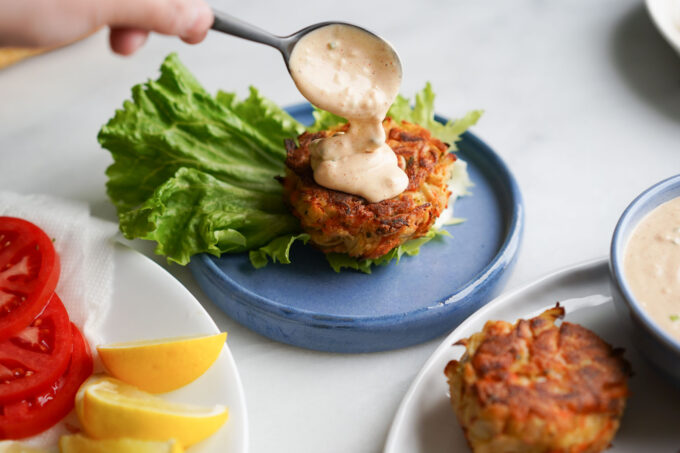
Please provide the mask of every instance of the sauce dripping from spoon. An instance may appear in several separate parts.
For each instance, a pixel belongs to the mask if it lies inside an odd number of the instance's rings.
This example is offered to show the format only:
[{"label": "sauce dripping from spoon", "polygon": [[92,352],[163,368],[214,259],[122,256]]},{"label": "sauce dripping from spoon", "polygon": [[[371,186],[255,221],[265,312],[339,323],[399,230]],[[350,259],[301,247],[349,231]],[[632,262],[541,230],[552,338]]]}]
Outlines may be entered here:
[{"label": "sauce dripping from spoon", "polygon": [[401,82],[401,67],[398,57],[390,45],[381,39],[360,28],[343,24],[332,24],[314,30],[303,36],[292,50],[289,61],[290,72],[297,87],[310,102],[320,108],[347,119],[350,124],[348,132],[321,139],[311,147],[311,162],[315,181],[321,186],[361,196],[373,203],[394,197],[405,190],[409,182],[406,173],[399,167],[396,155],[386,143],[386,137],[382,122],[398,93]]}]

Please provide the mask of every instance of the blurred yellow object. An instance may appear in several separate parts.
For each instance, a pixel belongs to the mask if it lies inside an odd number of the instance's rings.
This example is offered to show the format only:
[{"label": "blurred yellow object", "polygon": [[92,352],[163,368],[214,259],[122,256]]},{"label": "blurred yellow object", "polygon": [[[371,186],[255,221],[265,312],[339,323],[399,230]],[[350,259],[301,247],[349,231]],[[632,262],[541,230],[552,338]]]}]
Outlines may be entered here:
[{"label": "blurred yellow object", "polygon": [[[22,60],[45,52],[51,49],[48,48],[0,48],[0,68],[5,68],[3,67],[9,66]],[[3,450],[0,450],[0,453],[3,453]]]},{"label": "blurred yellow object", "polygon": [[183,453],[184,449],[176,440],[160,441],[148,441],[125,438],[117,439],[109,439],[97,440],[88,438],[82,435],[77,434],[61,436],[59,444],[60,453]]},{"label": "blurred yellow object", "polygon": [[0,441],[0,453],[50,453],[51,450],[34,447],[30,447],[20,442],[12,441]]},{"label": "blurred yellow object", "polygon": [[[96,29],[88,33],[75,40],[47,47],[26,48],[20,47],[0,47],[0,69],[11,65],[25,59],[62,47],[66,46],[86,38],[100,29]],[[0,453],[4,453],[1,449]]]},{"label": "blurred yellow object", "polygon": [[171,438],[177,439],[185,447],[192,445],[212,435],[224,424],[228,417],[228,410],[219,404],[211,408],[173,403],[168,402],[140,390],[117,379],[100,375],[92,377],[81,386],[76,397],[76,411],[80,421],[89,436],[98,439],[127,438],[164,441]]},{"label": "blurred yellow object", "polygon": [[226,332],[214,335],[190,337],[181,337],[137,342],[119,343],[103,346],[97,348],[102,361],[108,372],[113,376],[140,389],[152,393],[162,393],[174,390],[190,383],[203,374],[215,361],[218,357],[226,340]]}]

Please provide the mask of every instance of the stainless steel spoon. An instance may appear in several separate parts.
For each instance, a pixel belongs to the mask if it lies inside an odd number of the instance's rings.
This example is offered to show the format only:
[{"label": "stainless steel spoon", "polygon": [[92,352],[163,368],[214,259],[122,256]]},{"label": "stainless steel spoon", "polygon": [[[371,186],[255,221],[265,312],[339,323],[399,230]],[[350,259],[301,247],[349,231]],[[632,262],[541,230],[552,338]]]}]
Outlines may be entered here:
[{"label": "stainless steel spoon", "polygon": [[284,59],[286,66],[290,72],[289,62],[293,50],[296,44],[307,34],[319,28],[331,25],[342,25],[356,28],[371,35],[385,43],[394,53],[400,74],[402,73],[402,69],[401,62],[396,51],[388,42],[376,34],[356,25],[342,22],[322,22],[306,27],[291,35],[283,37],[274,35],[253,25],[247,23],[224,12],[213,10],[214,16],[214,21],[211,28],[218,31],[248,40],[268,45],[275,48],[280,51]]}]

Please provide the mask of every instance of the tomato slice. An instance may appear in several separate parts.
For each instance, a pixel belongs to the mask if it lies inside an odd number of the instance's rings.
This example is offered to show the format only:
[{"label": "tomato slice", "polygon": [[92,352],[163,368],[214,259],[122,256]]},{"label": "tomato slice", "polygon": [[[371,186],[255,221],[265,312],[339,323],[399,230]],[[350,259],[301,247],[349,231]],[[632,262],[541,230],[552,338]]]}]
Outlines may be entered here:
[{"label": "tomato slice", "polygon": [[51,427],[69,413],[74,406],[76,394],[81,384],[92,374],[93,366],[92,357],[88,346],[82,335],[75,325],[71,324],[71,330],[73,338],[73,352],[69,366],[66,372],[61,376],[46,390],[31,397],[21,401],[0,406],[0,439],[19,439],[37,434]]},{"label": "tomato slice", "polygon": [[14,336],[27,326],[41,313],[54,291],[59,277],[60,269],[59,259],[51,240],[39,227],[25,220],[11,217],[0,217],[0,341]]},{"label": "tomato slice", "polygon": [[73,347],[73,343],[68,314],[58,295],[54,293],[44,310],[32,323],[21,331],[15,336],[0,342],[0,404],[21,400],[46,389],[65,372],[70,360]]}]

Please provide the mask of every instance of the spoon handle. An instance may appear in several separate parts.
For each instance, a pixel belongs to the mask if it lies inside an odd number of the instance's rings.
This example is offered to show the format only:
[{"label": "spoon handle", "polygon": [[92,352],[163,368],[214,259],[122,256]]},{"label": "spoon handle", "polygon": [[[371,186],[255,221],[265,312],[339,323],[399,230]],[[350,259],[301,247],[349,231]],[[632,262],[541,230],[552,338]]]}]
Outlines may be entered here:
[{"label": "spoon handle", "polygon": [[286,46],[283,38],[274,35],[253,25],[247,23],[239,19],[221,11],[213,10],[214,16],[214,21],[211,27],[213,29],[219,31],[248,40],[268,45],[277,49],[285,54],[286,50]]}]

